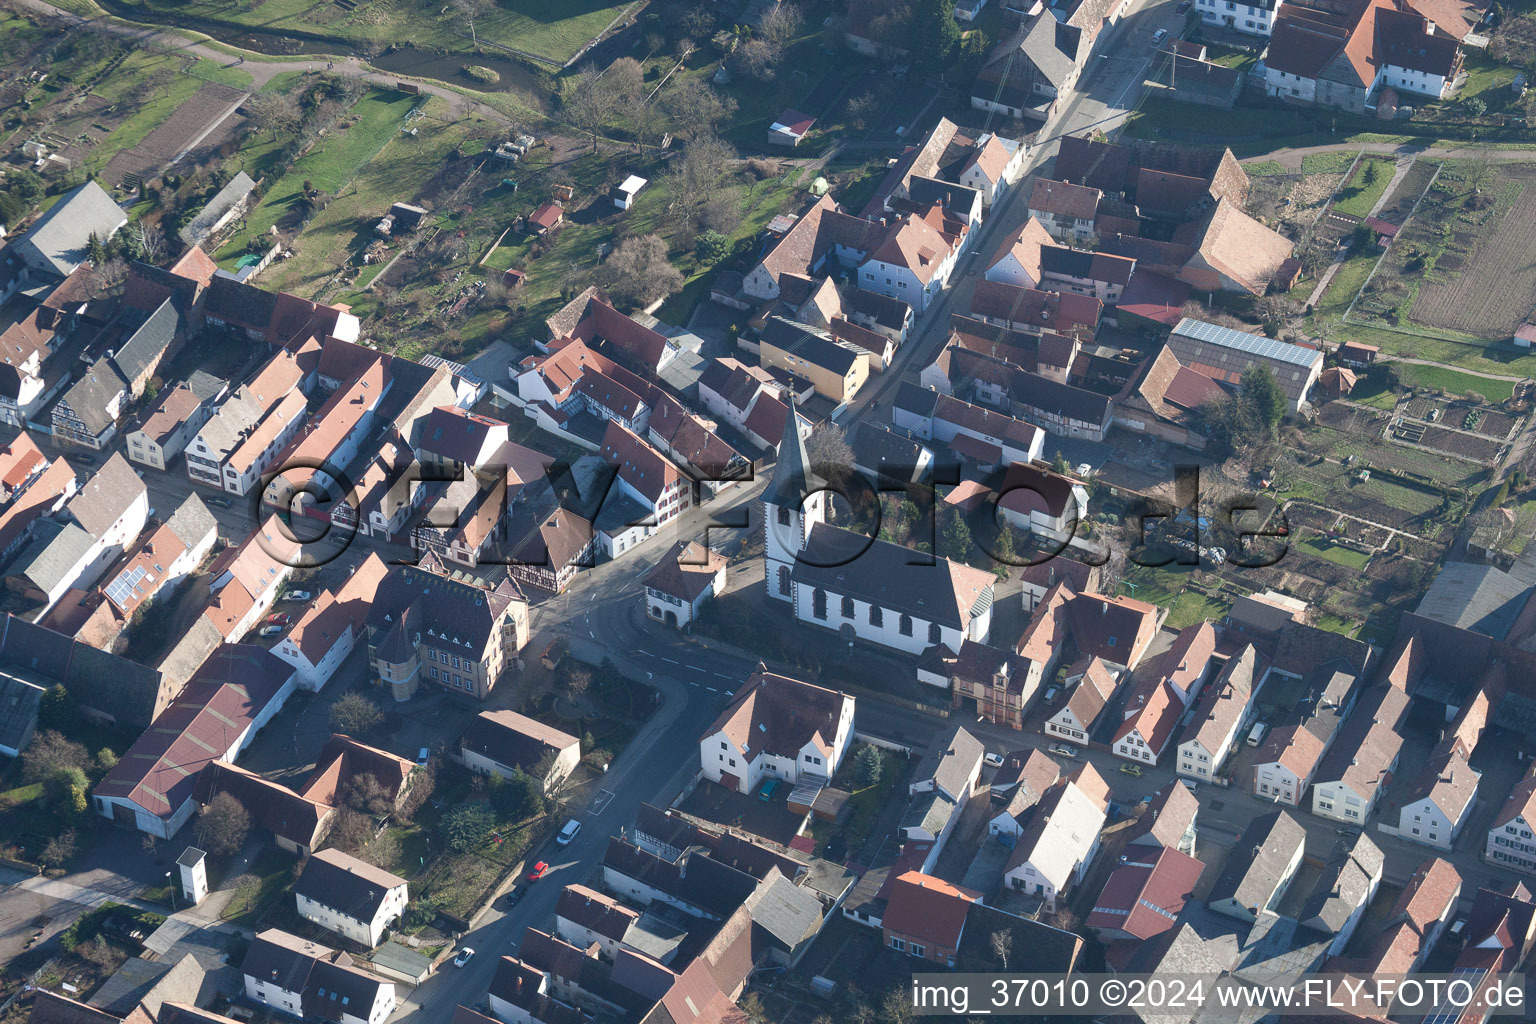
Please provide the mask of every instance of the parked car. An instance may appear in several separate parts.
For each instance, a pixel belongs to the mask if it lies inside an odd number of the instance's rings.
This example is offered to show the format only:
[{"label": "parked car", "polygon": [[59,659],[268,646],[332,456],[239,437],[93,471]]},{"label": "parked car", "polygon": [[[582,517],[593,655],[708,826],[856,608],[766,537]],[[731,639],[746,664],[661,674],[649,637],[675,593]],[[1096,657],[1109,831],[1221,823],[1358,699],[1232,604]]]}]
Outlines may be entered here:
[{"label": "parked car", "polygon": [[267,638],[279,635],[283,632],[283,627],[275,624],[269,624],[261,627],[258,633],[259,637]]},{"label": "parked car", "polygon": [[232,508],[233,504],[228,498],[218,495],[211,495],[203,499],[205,504],[227,509]]},{"label": "parked car", "polygon": [[516,886],[504,896],[504,906],[509,909],[516,906],[521,900],[526,891],[525,887]]},{"label": "parked car", "polygon": [[279,626],[287,626],[291,624],[292,619],[291,615],[284,613],[277,613],[269,616],[266,620],[267,624]]},{"label": "parked car", "polygon": [[1140,776],[1144,773],[1139,765],[1125,763],[1120,765],[1118,769],[1121,773],[1133,776]]},{"label": "parked car", "polygon": [[81,453],[73,457],[76,461],[87,466],[94,466],[97,462],[97,458],[93,455],[86,453]]},{"label": "parked car", "polygon": [[293,589],[286,592],[283,596],[283,601],[294,602],[305,602],[311,600],[313,595],[310,591],[297,589]]},{"label": "parked car", "polygon": [[1167,37],[1168,33],[1166,29],[1159,29],[1152,35],[1152,43],[1154,47],[1160,46]]},{"label": "parked car", "polygon": [[475,949],[468,947],[463,947],[454,958],[453,963],[455,967],[462,968],[472,959],[475,954]]},{"label": "parked car", "polygon": [[1049,747],[1049,752],[1070,758],[1076,758],[1080,755],[1076,748],[1064,743],[1056,743]]},{"label": "parked car", "polygon": [[769,779],[763,783],[759,793],[759,797],[762,802],[767,803],[771,801],[780,783],[778,779]]},{"label": "parked car", "polygon": [[424,747],[419,748],[416,763],[419,766],[426,766],[430,760],[431,752],[428,747]]},{"label": "parked car", "polygon": [[1177,11],[1180,15],[1186,13],[1192,5],[1192,0],[1182,0],[1177,6]]},{"label": "parked car", "polygon": [[990,752],[987,752],[984,756],[985,763],[990,766],[996,768],[1002,767],[1004,763],[1004,758],[1002,755]]},{"label": "parked car", "polygon": [[581,822],[574,818],[569,820],[562,828],[556,838],[557,845],[564,846],[569,845],[581,830]]},{"label": "parked car", "polygon": [[1180,779],[1183,785],[1193,794],[1197,794],[1199,790],[1199,784],[1193,780],[1185,779]]},{"label": "parked car", "polygon": [[539,880],[547,874],[550,868],[547,862],[538,861],[529,872],[526,879],[530,882]]},{"label": "parked car", "polygon": [[1048,705],[1054,705],[1058,698],[1060,692],[1060,688],[1055,686],[1050,686],[1046,691],[1043,697],[1044,704]]}]

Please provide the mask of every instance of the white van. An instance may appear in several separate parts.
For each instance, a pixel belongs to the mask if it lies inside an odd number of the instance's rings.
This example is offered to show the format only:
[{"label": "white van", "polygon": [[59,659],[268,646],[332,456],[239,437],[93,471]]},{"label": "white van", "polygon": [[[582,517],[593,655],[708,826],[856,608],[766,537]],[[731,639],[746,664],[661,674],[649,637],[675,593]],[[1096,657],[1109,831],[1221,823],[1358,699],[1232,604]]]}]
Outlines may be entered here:
[{"label": "white van", "polygon": [[1268,728],[1264,722],[1259,722],[1254,724],[1247,737],[1247,744],[1254,747],[1260,746],[1267,732]]},{"label": "white van", "polygon": [[581,829],[581,824],[578,820],[573,818],[567,821],[567,822],[556,837],[557,845],[564,846],[572,842]]}]

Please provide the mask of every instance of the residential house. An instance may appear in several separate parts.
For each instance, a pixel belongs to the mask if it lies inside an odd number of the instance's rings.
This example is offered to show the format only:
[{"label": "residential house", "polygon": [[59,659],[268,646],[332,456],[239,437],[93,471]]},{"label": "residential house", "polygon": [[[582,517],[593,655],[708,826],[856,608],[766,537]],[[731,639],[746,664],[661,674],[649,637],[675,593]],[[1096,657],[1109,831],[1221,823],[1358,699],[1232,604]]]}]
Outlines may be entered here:
[{"label": "residential house", "polygon": [[1313,780],[1311,809],[1313,813],[1351,825],[1365,825],[1381,795],[1397,770],[1403,739],[1399,730],[1406,720],[1409,698],[1402,689],[1388,682],[1382,682],[1363,693],[1353,715],[1344,727],[1337,742],[1324,758]]},{"label": "residential house", "polygon": [[558,595],[564,593],[580,568],[591,565],[597,542],[592,523],[571,511],[558,505],[543,515],[530,515],[528,509],[518,514],[518,518],[526,517],[534,520],[523,538],[510,544],[509,573],[522,586]]},{"label": "residential house", "polygon": [[1086,875],[1098,848],[1108,809],[1108,786],[1091,765],[1085,763],[1047,792],[1034,810],[1024,831],[1020,834],[1004,869],[1004,882],[1013,889],[1041,897],[1047,911],[1053,911],[1059,898],[1067,895]]},{"label": "residential house", "polygon": [[631,431],[610,420],[605,431],[599,454],[616,470],[617,492],[639,505],[652,522],[643,525],[643,534],[649,536],[690,508],[693,503],[692,481],[677,465]]},{"label": "residential house", "polygon": [[74,586],[90,586],[95,577],[87,578],[87,571],[92,561],[93,539],[72,523],[61,523],[51,520],[40,520],[34,529],[34,540],[20,552],[6,572],[4,579],[5,588],[40,615],[45,614]]},{"label": "residential house", "polygon": [[228,396],[185,447],[187,471],[193,482],[213,486],[237,495],[245,495],[280,452],[296,434],[307,417],[307,400],[298,387],[304,375],[294,356],[281,350],[259,370],[249,383],[240,385]]},{"label": "residential house", "polygon": [[695,541],[680,541],[657,562],[641,581],[645,588],[647,615],[676,629],[688,626],[696,619],[706,603],[725,589],[728,559]]},{"label": "residential house", "polygon": [[380,584],[388,572],[388,568],[377,553],[372,553],[354,568],[339,588],[320,592],[271,651],[296,669],[299,686],[317,692],[322,689],[355,647],[357,639],[363,634]]},{"label": "residential house", "polygon": [[1284,0],[1258,0],[1254,3],[1231,0],[1197,0],[1197,10],[1205,24],[1221,27],[1249,35],[1268,37],[1274,27],[1276,14],[1284,4]]},{"label": "residential house", "polygon": [[118,418],[124,413],[129,399],[128,383],[110,359],[100,359],[90,366],[65,392],[53,406],[50,422],[52,435],[61,441],[98,451],[104,449],[116,432]]},{"label": "residential house", "polygon": [[914,318],[913,310],[910,304],[898,298],[894,298],[875,291],[855,289],[846,297],[846,313],[850,321],[889,338],[898,346],[906,341]]},{"label": "residential house", "polygon": [[910,803],[898,827],[908,844],[926,849],[922,869],[930,870],[937,860],[977,785],[985,751],[984,745],[962,727],[954,726],[942,733],[931,743],[913,774],[908,790]]},{"label": "residential house", "polygon": [[1379,933],[1366,954],[1359,958],[1339,957],[1327,962],[1326,967],[1367,973],[1406,974],[1417,972],[1450,923],[1458,905],[1463,883],[1458,870],[1448,862],[1432,856],[1417,866],[1383,921]]},{"label": "residential house", "polygon": [[315,414],[283,449],[278,459],[283,471],[265,482],[262,503],[289,512],[295,503],[326,506],[342,498],[341,472],[356,457],[365,438],[373,434],[379,409],[394,384],[390,368],[382,359],[377,359],[362,369],[358,377],[335,390]]},{"label": "residential house", "polygon": [[855,699],[843,693],[765,671],[758,671],[737,691],[730,704],[700,738],[700,762],[704,777],[743,794],[752,793],[765,777],[796,785],[813,780],[825,785],[838,768],[851,745]]},{"label": "residential house", "polygon": [[383,941],[386,931],[402,914],[408,901],[408,889],[406,880],[339,850],[329,849],[316,852],[307,860],[293,888],[298,914],[302,918],[368,948],[375,948]]},{"label": "residential house", "polygon": [[[858,266],[857,282],[860,289],[879,293],[906,303],[920,316],[946,285],[966,242],[974,222],[937,202],[921,213],[906,213],[889,226]],[[978,216],[979,198],[970,215]]]},{"label": "residential house", "polygon": [[125,550],[142,532],[148,519],[149,505],[147,488],[121,453],[115,453],[93,472],[83,487],[69,500],[64,509],[65,517],[77,525],[91,537],[90,563],[85,573],[93,578],[121,556]]},{"label": "residential house", "polygon": [[1305,829],[1285,812],[1276,810],[1252,819],[1232,847],[1235,855],[1229,856],[1208,897],[1207,904],[1212,911],[1252,923],[1277,903],[1294,877],[1305,849]]},{"label": "residential house", "polygon": [[1054,290],[1043,288],[1042,252],[1054,244],[1051,234],[1040,222],[1031,217],[1024,223],[1016,236],[1006,238],[988,261],[984,276],[985,281],[1009,285],[1024,289]]},{"label": "residential house", "polygon": [[169,841],[190,818],[194,807],[194,790],[200,771],[215,760],[234,761],[258,732],[278,711],[295,687],[291,668],[260,647],[234,644],[222,647],[205,661],[187,684],[91,792],[92,809],[121,827],[135,829]]},{"label": "residential house", "polygon": [[1307,401],[1308,393],[1323,368],[1323,353],[1317,349],[1247,333],[1184,317],[1176,326],[1167,341],[1168,348],[1183,366],[1190,367],[1220,383],[1236,386],[1240,384],[1242,372],[1252,366],[1262,365],[1270,369],[1278,386],[1285,393],[1290,411],[1295,411]]},{"label": "residential house", "polygon": [[937,394],[906,380],[901,384],[892,403],[892,424],[926,440],[941,442],[985,470],[1021,462],[1030,462],[1041,458],[1046,434],[1033,424],[947,395]]},{"label": "residential house", "polygon": [[1228,393],[1212,377],[1182,364],[1165,344],[1152,359],[1146,361],[1127,394],[1116,402],[1116,421],[1131,430],[1152,435],[1172,443],[1202,450],[1208,442],[1197,411],[1208,402],[1220,401]]},{"label": "residential house", "polygon": [[1085,186],[1038,177],[1034,181],[1028,203],[1029,216],[1040,223],[1054,239],[1085,245],[1095,234],[1095,223],[1102,191]]},{"label": "residential house", "polygon": [[[954,706],[961,707],[967,699],[973,699],[979,716],[995,723],[1004,723],[1021,730],[1027,711],[1043,688],[1046,680],[1052,677],[1062,652],[1062,641],[1066,637],[1065,604],[1071,595],[1064,586],[1053,590],[1037,608],[1015,648],[1013,658],[1001,657],[994,649],[979,644],[970,652],[963,643],[960,651],[965,654],[965,666],[958,659],[950,674]],[[947,645],[936,650],[948,650]]]},{"label": "residential house", "polygon": [[1143,805],[1141,816],[1126,833],[1126,849],[1128,853],[1149,847],[1173,849],[1191,856],[1196,856],[1197,820],[1200,805],[1198,799],[1187,786],[1175,782],[1167,785],[1153,795],[1152,799]]},{"label": "residential house", "polygon": [[1135,669],[1152,641],[1164,616],[1164,612],[1156,606],[1128,597],[1107,597],[1101,594],[1087,592],[1072,596],[1066,605],[1067,623],[1080,655],[1101,658],[1109,668]]},{"label": "residential house", "polygon": [[764,329],[759,343],[762,366],[780,369],[811,381],[816,392],[840,404],[853,399],[868,379],[869,363],[857,348],[834,340],[829,334],[773,316]]},{"label": "residential house", "polygon": [[1028,463],[1016,462],[1008,466],[999,489],[998,508],[1003,519],[1015,528],[1059,544],[1065,544],[1077,540],[1077,532],[1087,513],[1088,497],[1087,490],[1080,481],[1044,467]]},{"label": "residential house", "polygon": [[475,772],[510,777],[515,769],[538,776],[546,793],[554,792],[581,760],[580,739],[553,727],[508,710],[481,712],[470,724],[460,741],[460,752],[465,765]]},{"label": "residential house", "polygon": [[1469,818],[1476,801],[1480,773],[1469,764],[1470,751],[1453,735],[1448,741],[1444,741],[1432,752],[1412,788],[1401,801],[1397,830],[1402,838],[1449,851]]},{"label": "residential house", "polygon": [[428,551],[413,565],[392,565],[378,589],[366,622],[371,677],[397,701],[409,700],[424,684],[484,700],[529,639],[529,605],[516,584],[505,574],[498,580],[475,581],[457,573],[450,575],[439,558]]},{"label": "residential house", "polygon": [[1031,810],[1061,777],[1060,769],[1056,761],[1035,747],[1009,753],[994,775],[989,790],[995,811],[987,829],[991,835],[1009,834],[1016,836],[1021,832]]},{"label": "residential house", "polygon": [[1533,837],[1533,829],[1536,825],[1536,770],[1529,773],[1516,784],[1490,825],[1484,852],[1484,860],[1530,874],[1536,874],[1536,841]]},{"label": "residential house", "polygon": [[[1104,304],[1095,297],[1071,292],[1052,291],[984,277],[973,288],[969,318],[1007,330],[1037,336],[1047,332],[1069,336],[1090,336],[1098,330]],[[965,330],[957,329],[959,335],[974,333],[974,324],[968,324]],[[963,338],[956,338],[966,347],[971,347]]]},{"label": "residential house", "polygon": [[327,1020],[342,1024],[384,1024],[396,1006],[394,984],[353,966],[349,956],[273,928],[255,935],[242,962],[245,998],[278,1012],[309,1020]]},{"label": "residential house", "polygon": [[893,880],[881,924],[884,945],[914,958],[933,962],[952,968],[962,940],[970,904],[981,900],[980,894],[916,871],[906,871]]},{"label": "residential house", "polygon": [[1042,730],[1048,735],[1072,742],[1086,745],[1100,717],[1118,685],[1115,676],[1102,660],[1096,657],[1089,660],[1073,686],[1072,677],[1068,676],[1067,683],[1071,688],[1067,699],[1046,720]]},{"label": "residential house", "polygon": [[215,404],[227,393],[227,383],[200,370],[194,372],[186,381],[180,382],[161,393],[136,427],[125,435],[127,457],[135,462],[164,471],[198,433],[213,413]]},{"label": "residential house", "polygon": [[1185,709],[1173,684],[1159,674],[1143,676],[1126,698],[1123,720],[1113,735],[1112,749],[1116,756],[1135,761],[1155,764],[1169,744]]},{"label": "residential house", "polygon": [[1439,1014],[1453,1016],[1467,1024],[1480,1024],[1492,1014],[1479,1006],[1487,1005],[1482,998],[1488,987],[1514,970],[1529,954],[1536,941],[1536,901],[1524,884],[1517,884],[1508,891],[1502,892],[1484,888],[1478,890],[1466,918],[1465,942],[1452,968],[1459,979],[1470,984],[1474,993],[1473,1006],[1457,1006],[1448,1002],[1436,1008]]},{"label": "residential house", "polygon": [[1149,942],[1176,927],[1185,904],[1191,897],[1205,866],[1200,861],[1173,848],[1164,847],[1154,850],[1129,848],[1121,863],[1110,875],[1083,924],[1097,933],[1101,941],[1107,944],[1120,941]]},{"label": "residential house", "polygon": [[95,180],[89,180],[62,196],[23,234],[9,245],[33,272],[48,277],[65,278],[88,260],[90,242],[93,237],[105,245],[128,221],[127,214]]},{"label": "residential house", "polygon": [[1335,936],[1327,948],[1330,955],[1339,955],[1353,936],[1381,882],[1385,856],[1364,832],[1345,840],[1338,841],[1306,901],[1297,916],[1302,925]]},{"label": "residential house", "polygon": [[1041,13],[1051,15],[1023,19],[1019,27],[999,41],[988,55],[972,87],[971,104],[974,108],[1016,118],[1048,122],[1057,112],[1059,99],[1074,88],[1082,71],[1088,65],[1103,30],[1116,22],[1128,5],[1121,0],[1066,0]]},{"label": "residential house", "polygon": [[616,957],[627,936],[640,920],[640,913],[607,895],[584,885],[570,884],[561,891],[555,909],[556,918],[555,933],[559,938],[581,949],[589,949],[596,944],[601,953],[610,960]]},{"label": "residential house", "polygon": [[499,959],[487,993],[486,1008],[490,1015],[469,1009],[461,1004],[456,1009],[451,1024],[498,1024],[503,1021],[512,1024],[591,1024],[592,1014],[553,996],[550,977],[545,973],[512,956],[504,955]]},{"label": "residential house", "polygon": [[850,440],[854,468],[864,474],[865,478],[878,488],[885,485],[905,486],[925,479],[934,464],[934,452],[910,438],[886,428],[861,422]]},{"label": "residential house", "polygon": [[1253,645],[1249,644],[1229,660],[1198,701],[1177,745],[1177,773],[1200,782],[1210,782],[1218,776],[1228,756],[1239,742],[1250,720],[1254,704],[1265,677],[1265,666]]}]

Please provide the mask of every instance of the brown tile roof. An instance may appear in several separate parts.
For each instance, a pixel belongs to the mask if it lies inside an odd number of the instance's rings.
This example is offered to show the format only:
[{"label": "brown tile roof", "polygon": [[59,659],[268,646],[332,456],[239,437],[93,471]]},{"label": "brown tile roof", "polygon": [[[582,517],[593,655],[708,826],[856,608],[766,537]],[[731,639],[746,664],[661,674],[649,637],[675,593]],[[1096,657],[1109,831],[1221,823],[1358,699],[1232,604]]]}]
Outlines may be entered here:
[{"label": "brown tile roof", "polygon": [[995,266],[1005,257],[1012,254],[1028,276],[1037,283],[1041,276],[1041,255],[1044,248],[1054,246],[1054,240],[1044,226],[1031,216],[1016,235],[1006,238],[985,265],[989,268]]},{"label": "brown tile roof", "polygon": [[774,754],[796,755],[812,741],[830,757],[843,705],[852,699],[843,693],[759,669],[735,694],[730,705],[703,734],[703,739],[723,730],[749,761],[764,751]]},{"label": "brown tile roof", "polygon": [[1199,810],[1199,799],[1181,782],[1171,781],[1146,806],[1140,817],[1126,833],[1127,843],[1137,843],[1149,837],[1158,845],[1177,849],[1182,838],[1196,820]]},{"label": "brown tile roof", "polygon": [[1136,176],[1135,193],[1136,206],[1144,213],[1162,214],[1182,220],[1208,196],[1208,181],[1202,177],[1194,177],[1146,167],[1141,167]]},{"label": "brown tile roof", "polygon": [[265,453],[275,439],[281,435],[295,419],[305,415],[307,400],[302,391],[292,390],[277,398],[274,404],[268,407],[259,421],[243,438],[226,459],[227,465],[242,473]]},{"label": "brown tile roof", "polygon": [[53,510],[75,481],[75,472],[62,457],[50,462],[44,471],[0,512],[0,551],[4,551],[19,539],[33,521]]},{"label": "brown tile roof", "polygon": [[1278,763],[1295,775],[1302,787],[1306,786],[1323,754],[1323,743],[1311,732],[1299,725],[1287,725],[1273,730],[1254,759],[1256,764]]},{"label": "brown tile roof", "polygon": [[639,920],[639,913],[610,897],[581,884],[571,884],[560,891],[555,910],[555,914],[583,928],[620,942],[631,926]]},{"label": "brown tile roof", "polygon": [[1051,587],[1037,605],[1030,621],[1014,649],[1021,656],[1037,662],[1046,663],[1054,657],[1066,630],[1068,621],[1068,607],[1074,595],[1070,582],[1064,579]]},{"label": "brown tile roof", "polygon": [[254,824],[282,838],[312,849],[321,840],[335,809],[330,803],[297,793],[280,784],[223,760],[214,760],[197,777],[194,798],[205,807],[217,793],[230,793],[245,808]]},{"label": "brown tile roof", "polygon": [[185,382],[179,382],[160,396],[137,428],[156,444],[162,444],[171,434],[182,426],[202,406],[202,401]]},{"label": "brown tile roof", "polygon": [[1102,193],[1099,189],[1041,177],[1036,177],[1031,191],[1028,206],[1032,214],[1037,211],[1061,217],[1091,221],[1095,216]]},{"label": "brown tile roof", "polygon": [[[941,218],[934,217],[931,213],[922,217],[910,214],[904,216],[889,228],[877,246],[871,251],[868,258],[908,269],[917,279],[925,284],[932,280],[940,265],[960,242],[964,234],[963,229],[958,236],[945,234]],[[934,220],[940,220],[939,226],[935,226]]]},{"label": "brown tile roof", "polygon": [[199,772],[230,748],[292,674],[293,669],[262,648],[246,645],[225,645],[209,657],[177,696],[94,790],[95,795],[125,798],[161,818],[171,815],[191,795]]},{"label": "brown tile roof", "polygon": [[1162,753],[1184,710],[1184,706],[1173,686],[1159,677],[1148,677],[1142,684],[1135,688],[1126,700],[1125,717],[1113,736],[1117,743],[1135,730],[1156,756]]},{"label": "brown tile roof", "polygon": [[1261,678],[1266,665],[1252,644],[1248,644],[1235,656],[1231,658],[1216,679],[1207,684],[1180,739],[1180,744],[1197,741],[1208,751],[1216,751],[1223,740],[1245,715],[1255,682]]},{"label": "brown tile roof", "polygon": [[1072,692],[1065,705],[1085,731],[1090,731],[1117,687],[1116,680],[1100,658],[1094,657],[1088,662],[1082,678]]},{"label": "brown tile roof", "polygon": [[1074,596],[1068,604],[1069,623],[1079,651],[1084,654],[1102,657],[1108,661],[1134,668],[1155,636],[1162,614],[1156,606],[1128,597],[1108,597],[1098,594],[1087,593]]},{"label": "brown tile roof", "polygon": [[980,900],[979,894],[917,871],[907,871],[896,878],[890,892],[888,905],[882,920],[883,927],[890,932],[942,949],[957,949],[971,903]]},{"label": "brown tile roof", "polygon": [[326,742],[317,758],[314,772],[299,792],[308,799],[327,804],[337,804],[351,779],[365,775],[373,776],[390,792],[400,794],[416,766],[412,761],[389,752],[363,743],[344,734],[334,733]]},{"label": "brown tile roof", "polygon": [[1252,294],[1262,295],[1275,277],[1282,263],[1291,256],[1295,246],[1291,241],[1246,214],[1234,203],[1224,199],[1219,201],[1207,220],[1197,253],[1180,278],[1197,287],[1208,287],[1209,281],[1197,264],[1202,264],[1239,284]]},{"label": "brown tile roof", "polygon": [[1176,927],[1186,901],[1190,899],[1205,866],[1198,860],[1166,845],[1149,858],[1144,854],[1127,854],[1130,860],[1112,872],[1083,923],[1087,928],[1121,931],[1145,942]]},{"label": "brown tile roof", "polygon": [[1065,136],[1060,141],[1055,172],[1061,180],[1097,188],[1107,192],[1127,191],[1130,180],[1131,152],[1125,147],[1098,141],[1082,136]]},{"label": "brown tile roof", "polygon": [[0,484],[8,492],[13,490],[32,477],[47,460],[29,434],[23,431],[0,449]]},{"label": "brown tile roof", "polygon": [[461,740],[463,748],[486,756],[499,763],[531,769],[548,750],[560,751],[579,745],[579,739],[557,728],[509,710],[495,710],[480,713],[470,724]]},{"label": "brown tile roof", "polygon": [[641,579],[642,585],[690,602],[698,598],[713,581],[716,574],[728,564],[726,557],[710,550],[696,541],[680,541]]},{"label": "brown tile roof", "polygon": [[617,467],[618,476],[654,503],[658,502],[667,489],[684,477],[680,469],[648,443],[616,422],[609,420],[605,431],[601,451],[602,456]]},{"label": "brown tile roof", "polygon": [[1466,752],[1453,736],[1449,741],[1443,741],[1431,755],[1409,794],[1404,800],[1404,804],[1427,799],[1454,824],[1458,823],[1475,798],[1479,775],[1471,768]]}]

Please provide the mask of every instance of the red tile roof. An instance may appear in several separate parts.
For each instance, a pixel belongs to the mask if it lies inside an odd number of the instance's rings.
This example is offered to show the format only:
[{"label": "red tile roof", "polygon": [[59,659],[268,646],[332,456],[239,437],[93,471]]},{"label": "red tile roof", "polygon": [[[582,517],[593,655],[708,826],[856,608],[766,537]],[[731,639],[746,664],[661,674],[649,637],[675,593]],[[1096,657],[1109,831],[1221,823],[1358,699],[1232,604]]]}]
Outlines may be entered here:
[{"label": "red tile roof", "polygon": [[1198,882],[1204,866],[1200,861],[1173,848],[1163,847],[1150,855],[1143,853],[1128,853],[1129,862],[1116,869],[1110,876],[1083,923],[1089,929],[1124,931],[1136,939],[1149,940],[1174,928],[1178,917]]},{"label": "red tile roof", "polygon": [[882,923],[885,930],[938,949],[958,949],[970,904],[980,899],[979,894],[917,871],[907,871],[899,876],[892,885]]}]

